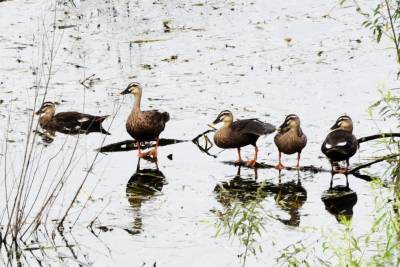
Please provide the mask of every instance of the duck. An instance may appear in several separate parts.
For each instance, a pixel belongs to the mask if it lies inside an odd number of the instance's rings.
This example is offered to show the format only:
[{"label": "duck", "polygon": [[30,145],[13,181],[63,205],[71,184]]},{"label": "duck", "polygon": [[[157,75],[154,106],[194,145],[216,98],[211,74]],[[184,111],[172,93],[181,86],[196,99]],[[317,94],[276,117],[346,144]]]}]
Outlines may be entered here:
[{"label": "duck", "polygon": [[358,141],[353,132],[353,122],[350,116],[344,115],[338,118],[335,123],[330,129],[330,131],[326,137],[321,147],[322,153],[330,160],[333,172],[337,163],[342,161],[346,161],[346,167],[345,172],[349,171],[349,159],[354,156],[357,151],[359,146]]},{"label": "duck", "polygon": [[[130,114],[127,119],[126,124],[126,129],[130,136],[137,142],[138,154],[138,158],[145,158],[149,157],[155,160],[158,156],[159,136],[164,131],[166,124],[170,119],[170,116],[168,112],[161,112],[157,110],[150,110],[142,111],[141,108],[142,90],[143,92],[142,86],[137,82],[131,82],[124,91],[121,92],[120,95],[132,94],[134,98],[134,104]],[[146,153],[142,153],[141,148],[141,143],[151,141],[156,141],[155,148],[151,150]]]},{"label": "duck", "polygon": [[39,124],[42,129],[45,130],[46,136],[54,138],[56,132],[60,132],[66,134],[74,135],[79,134],[88,134],[94,132],[98,132],[107,135],[111,134],[103,128],[102,123],[109,115],[101,116],[96,116],[88,114],[73,111],[67,112],[62,112],[55,114],[56,110],[55,103],[51,102],[44,102],[36,113],[36,115],[39,115]]},{"label": "duck", "polygon": [[278,149],[279,155],[279,164],[275,167],[281,171],[284,167],[281,160],[282,156],[282,153],[289,155],[297,153],[297,161],[296,168],[300,170],[300,159],[302,150],[304,149],[307,143],[307,137],[303,132],[300,126],[300,118],[295,114],[287,115],[284,121],[281,126],[277,129],[277,133],[275,136],[274,141]]},{"label": "duck", "polygon": [[241,156],[241,148],[248,145],[253,145],[255,150],[253,159],[245,162],[245,166],[253,167],[257,164],[258,148],[256,144],[259,137],[263,135],[267,135],[273,133],[277,128],[271,124],[263,122],[257,119],[246,119],[234,121],[232,112],[228,110],[223,110],[209,126],[215,128],[216,124],[223,122],[223,126],[219,129],[218,129],[214,135],[214,142],[219,148],[228,149],[237,148],[238,160],[235,162],[239,164],[243,163]]}]

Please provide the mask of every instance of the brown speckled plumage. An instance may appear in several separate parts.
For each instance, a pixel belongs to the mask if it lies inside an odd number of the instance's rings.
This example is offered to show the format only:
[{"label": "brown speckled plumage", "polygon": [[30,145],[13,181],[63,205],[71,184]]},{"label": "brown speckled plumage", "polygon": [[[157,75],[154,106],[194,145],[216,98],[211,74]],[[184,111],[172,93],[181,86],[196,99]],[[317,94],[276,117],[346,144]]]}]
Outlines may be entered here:
[{"label": "brown speckled plumage", "polygon": [[289,114],[285,119],[283,123],[279,128],[278,132],[275,137],[274,140],[279,152],[279,163],[277,166],[278,170],[284,168],[281,162],[281,153],[288,154],[288,155],[296,153],[298,154],[297,162],[297,166],[299,169],[300,159],[300,155],[307,143],[307,137],[303,132],[300,126],[300,120],[298,116],[294,114]]},{"label": "brown speckled plumage", "polygon": [[156,110],[146,111],[142,111],[134,109],[129,116],[126,123],[126,128],[128,133],[136,140],[141,142],[146,141],[153,141],[157,139],[162,131],[164,130],[166,122],[170,121],[169,120],[169,114],[166,112],[160,112]]},{"label": "brown speckled plumage", "polygon": [[93,132],[98,132],[109,135],[110,133],[105,130],[102,126],[102,122],[109,116],[97,116],[76,112],[62,112],[55,114],[55,104],[51,102],[45,102],[42,106],[36,113],[39,117],[39,124],[45,131],[51,135],[54,135],[55,132],[60,132],[66,134],[87,134]]},{"label": "brown speckled plumage", "polygon": [[[166,124],[170,118],[168,112],[160,112],[157,110],[141,111],[140,107],[142,94],[142,88],[139,83],[135,82],[131,82],[128,86],[121,94],[133,94],[134,98],[134,103],[133,108],[127,120],[126,125],[126,129],[129,134],[138,142],[138,153],[139,157],[145,157],[150,155],[154,158],[157,158],[157,152],[158,146],[159,136],[164,129]],[[140,143],[148,141],[156,141],[156,147],[148,153],[143,154],[140,150]]]},{"label": "brown speckled plumage", "polygon": [[307,138],[300,128],[298,129],[291,129],[284,133],[277,133],[274,139],[274,141],[280,152],[290,155],[290,154],[299,153],[303,150],[307,143]]},{"label": "brown speckled plumage", "polygon": [[248,162],[248,165],[254,166],[256,162],[258,150],[256,143],[258,139],[261,135],[266,135],[271,133],[275,131],[275,126],[268,123],[264,123],[257,119],[252,119],[238,120],[233,123],[233,116],[231,112],[227,110],[220,112],[217,118],[214,122],[214,124],[221,122],[225,125],[217,131],[214,136],[214,142],[218,147],[227,149],[232,148],[237,148],[238,152],[239,162],[241,161],[240,148],[249,145],[253,145],[255,148],[255,152],[254,159]]},{"label": "brown speckled plumage", "polygon": [[239,148],[244,146],[251,145],[255,146],[257,141],[260,136],[271,133],[275,131],[275,127],[270,124],[262,122],[258,120],[254,119],[248,119],[244,120],[238,120],[232,123],[231,125],[220,128],[214,135],[214,141],[217,146],[223,148]]}]

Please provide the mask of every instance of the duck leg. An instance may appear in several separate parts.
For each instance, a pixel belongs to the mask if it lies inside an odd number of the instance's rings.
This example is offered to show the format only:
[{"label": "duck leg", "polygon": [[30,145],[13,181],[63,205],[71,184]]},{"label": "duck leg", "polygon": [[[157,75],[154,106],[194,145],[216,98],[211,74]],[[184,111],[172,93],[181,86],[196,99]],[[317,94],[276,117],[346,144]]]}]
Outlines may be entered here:
[{"label": "duck leg", "polygon": [[279,162],[277,166],[275,167],[279,170],[285,169],[284,168],[284,166],[281,162],[281,154],[282,154],[279,150]]},{"label": "duck leg", "polygon": [[300,168],[300,162],[301,152],[298,152],[297,158],[297,162],[296,169],[299,170]]},{"label": "duck leg", "polygon": [[141,150],[141,144],[142,143],[138,142],[137,143],[138,157],[141,158],[146,158],[148,155],[148,153],[142,153]]},{"label": "duck leg", "polygon": [[253,159],[246,162],[246,166],[250,167],[254,167],[255,166],[257,162],[258,152],[258,148],[255,144],[254,146],[255,150],[254,157]]},{"label": "duck leg", "polygon": [[[349,159],[346,159],[346,167],[345,172],[346,174],[350,172],[349,165]],[[347,179],[347,176],[346,177]]]},{"label": "duck leg", "polygon": [[149,156],[155,159],[156,158],[158,157],[158,151],[159,141],[159,137],[157,137],[156,142],[155,148],[150,150],[148,153]]},{"label": "duck leg", "polygon": [[344,167],[340,167],[339,171],[337,172],[344,174],[348,174],[350,172],[349,165],[349,159],[346,159],[346,166]]},{"label": "duck leg", "polygon": [[238,160],[235,161],[235,165],[236,164],[240,166],[243,161],[242,162],[241,153],[241,149],[239,148],[237,148]]}]

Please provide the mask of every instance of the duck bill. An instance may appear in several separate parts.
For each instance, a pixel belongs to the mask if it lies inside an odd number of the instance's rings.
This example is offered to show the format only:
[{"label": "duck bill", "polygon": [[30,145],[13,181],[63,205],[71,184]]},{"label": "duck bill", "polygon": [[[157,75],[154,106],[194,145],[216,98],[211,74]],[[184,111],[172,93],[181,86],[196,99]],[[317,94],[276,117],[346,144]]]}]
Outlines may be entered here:
[{"label": "duck bill", "polygon": [[276,130],[280,133],[285,129],[288,125],[286,121],[284,121]]},{"label": "duck bill", "polygon": [[330,129],[331,131],[336,129],[340,127],[335,123],[331,128],[330,126]]},{"label": "duck bill", "polygon": [[216,127],[216,124],[220,123],[221,121],[219,117],[217,117],[213,122],[208,124],[209,127],[214,129],[218,129]]},{"label": "duck bill", "polygon": [[125,95],[130,93],[129,87],[128,87],[123,91],[118,94],[120,95]]},{"label": "duck bill", "polygon": [[215,120],[214,122],[208,124],[209,127],[213,129],[217,129],[216,126]]}]

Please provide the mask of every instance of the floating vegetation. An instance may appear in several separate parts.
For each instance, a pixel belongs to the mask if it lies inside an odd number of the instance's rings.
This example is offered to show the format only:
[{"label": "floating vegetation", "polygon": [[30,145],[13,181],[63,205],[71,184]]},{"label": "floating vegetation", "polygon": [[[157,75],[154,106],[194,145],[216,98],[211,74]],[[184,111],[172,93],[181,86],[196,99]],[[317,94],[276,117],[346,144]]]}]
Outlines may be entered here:
[{"label": "floating vegetation", "polygon": [[163,41],[167,41],[169,39],[144,39],[142,40],[138,40],[130,41],[130,44],[141,44],[150,43]]},{"label": "floating vegetation", "polygon": [[[399,145],[400,99],[397,87],[391,90],[381,89],[382,97],[371,105],[368,119],[364,109],[375,99],[374,91],[383,78],[388,85],[396,87],[397,82],[391,72],[398,58],[398,3],[394,1],[344,1],[361,12],[366,21],[363,25],[384,45],[389,44],[393,49],[378,49],[360,29],[360,16],[353,16],[354,8],[331,8],[339,1],[280,2],[252,1],[78,1],[72,0],[50,1],[41,0],[24,2],[2,0],[0,47],[5,64],[0,67],[0,124],[2,128],[0,156],[1,189],[0,218],[1,266],[95,266],[100,265],[181,266],[193,263],[193,255],[202,254],[201,266],[399,266]],[[229,160],[231,155],[213,144],[213,129],[201,132],[213,113],[228,108],[241,118],[258,117],[276,124],[283,115],[298,113],[303,119],[302,127],[308,136],[308,146],[304,149],[301,168],[295,168],[295,156],[284,157],[287,167],[280,172],[274,168],[278,160],[272,136],[259,139],[259,162],[250,168]],[[116,96],[128,81],[146,84],[146,94],[141,100],[144,109],[168,110],[172,115],[161,143],[159,161],[142,160],[136,167],[137,142],[126,139],[125,125],[132,99]],[[38,131],[36,111],[46,101],[62,103],[62,109],[93,115],[110,114],[104,125],[112,135],[106,137],[99,134],[56,135],[55,139]],[[377,134],[359,138],[360,147],[349,170],[336,169],[332,181],[329,163],[319,151],[330,120],[339,113],[351,114],[359,134],[371,132]],[[145,142],[140,148],[154,148],[154,142]],[[250,154],[250,148],[243,148],[243,154]]]},{"label": "floating vegetation", "polygon": [[166,33],[171,31],[171,29],[170,25],[171,21],[169,20],[164,20],[163,23],[164,32],[166,32]]}]

